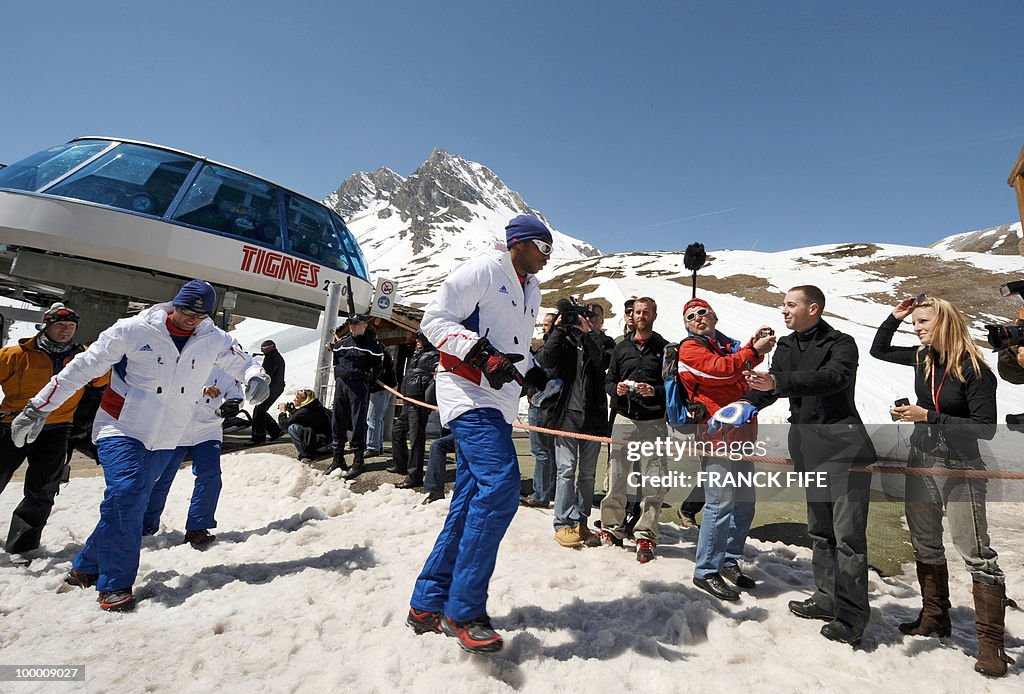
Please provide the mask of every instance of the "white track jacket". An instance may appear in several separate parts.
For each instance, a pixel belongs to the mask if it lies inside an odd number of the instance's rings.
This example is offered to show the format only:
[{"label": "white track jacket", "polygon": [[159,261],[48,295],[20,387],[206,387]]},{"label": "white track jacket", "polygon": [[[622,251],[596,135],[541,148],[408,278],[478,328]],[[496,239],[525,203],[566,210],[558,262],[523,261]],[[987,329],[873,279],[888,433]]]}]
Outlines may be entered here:
[{"label": "white track jacket", "polygon": [[528,275],[524,286],[520,284],[508,252],[494,251],[466,261],[457,266],[443,283],[425,311],[420,330],[441,353],[436,389],[441,422],[445,424],[472,409],[493,408],[499,410],[507,422],[512,423],[517,416],[522,387],[514,382],[506,384],[499,390],[491,388],[480,371],[461,362],[480,337],[485,336],[496,349],[506,354],[517,354],[525,357],[515,365],[524,374],[534,363],[529,349],[540,305],[540,289],[536,276]]},{"label": "white track jacket", "polygon": [[121,436],[139,440],[147,450],[173,449],[178,445],[195,414],[204,386],[209,384],[212,370],[216,365],[243,383],[263,372],[262,367],[238,345],[234,339],[207,318],[198,325],[180,353],[167,330],[166,320],[172,309],[170,302],[149,308],[134,317],[122,319],[103,332],[87,350],[75,356],[29,403],[44,413],[54,410],[86,383],[110,370],[111,380],[101,402],[93,427],[93,440]]}]

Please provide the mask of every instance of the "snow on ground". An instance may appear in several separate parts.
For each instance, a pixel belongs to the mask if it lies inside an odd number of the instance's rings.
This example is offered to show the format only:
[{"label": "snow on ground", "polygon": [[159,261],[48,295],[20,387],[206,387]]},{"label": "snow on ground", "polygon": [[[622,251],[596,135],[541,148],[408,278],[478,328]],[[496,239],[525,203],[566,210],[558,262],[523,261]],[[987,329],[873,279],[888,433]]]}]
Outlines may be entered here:
[{"label": "snow on ground", "polygon": [[[76,478],[61,491],[41,546],[29,567],[0,566],[0,664],[86,666],[86,681],[66,690],[101,692],[256,691],[462,692],[635,690],[677,692],[725,688],[734,691],[846,691],[1020,692],[1024,679],[1020,663],[1002,680],[986,680],[972,671],[976,644],[969,576],[950,545],[954,634],[948,639],[901,637],[895,626],[916,614],[920,600],[914,579],[870,577],[872,618],[860,650],[829,642],[817,634],[822,622],[800,620],[787,613],[786,601],[807,597],[813,584],[808,549],[749,540],[745,557],[759,588],[734,605],[718,602],[692,586],[696,532],[663,524],[658,560],[642,566],[627,552],[614,548],[569,550],[554,543],[550,512],[521,508],[502,544],[491,588],[489,611],[507,643],[503,653],[471,657],[441,635],[416,636],[403,622],[413,583],[444,519],[447,501],[421,507],[419,494],[387,486],[358,496],[338,477],[325,478],[292,459],[270,454],[242,453],[225,456],[217,542],[202,553],[180,544],[192,477],[183,469],[172,489],[160,534],[144,539],[135,613],[110,615],[97,608],[95,593],[66,587],[62,577],[98,518],[101,478]],[[1024,597],[1024,556],[1018,548],[1024,525],[1021,504],[992,504],[992,536],[1013,597]],[[1009,652],[1024,664],[1024,611],[1008,614]],[[59,684],[5,684],[4,691],[64,691]],[[0,517],[6,522],[20,495],[9,491],[0,498]]]}]

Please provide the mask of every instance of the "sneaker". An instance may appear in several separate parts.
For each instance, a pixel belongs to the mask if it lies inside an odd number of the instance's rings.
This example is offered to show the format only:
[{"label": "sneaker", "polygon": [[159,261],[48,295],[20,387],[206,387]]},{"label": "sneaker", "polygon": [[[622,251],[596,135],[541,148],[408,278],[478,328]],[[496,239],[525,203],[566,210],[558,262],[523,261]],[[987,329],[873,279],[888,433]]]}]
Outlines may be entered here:
[{"label": "sneaker", "polygon": [[501,650],[503,646],[503,641],[501,637],[491,626],[489,617],[484,615],[468,622],[456,622],[449,617],[442,615],[440,619],[440,631],[450,637],[458,638],[461,649],[471,653],[493,653]]},{"label": "sneaker", "polygon": [[441,612],[423,611],[410,607],[406,620],[406,624],[413,629],[417,635],[421,635],[425,633],[442,633],[439,624],[441,616]]},{"label": "sneaker", "polygon": [[76,571],[75,569],[71,569],[65,578],[65,583],[77,587],[85,589],[94,586],[99,577],[98,574],[85,573]]},{"label": "sneaker", "polygon": [[101,591],[98,596],[98,601],[101,608],[106,611],[117,612],[123,612],[135,610],[135,599],[130,588],[112,591]]},{"label": "sneaker", "polygon": [[656,542],[645,538],[641,538],[636,541],[636,558],[639,563],[646,563],[656,558],[655,555]]},{"label": "sneaker", "polygon": [[188,530],[185,534],[182,544],[188,543],[195,549],[203,549],[215,540],[215,536],[205,529],[198,530]]},{"label": "sneaker", "polygon": [[788,606],[790,611],[797,616],[806,619],[817,619],[829,622],[834,620],[833,612],[820,607],[811,597],[803,601],[789,601]]},{"label": "sneaker", "polygon": [[725,583],[720,574],[712,574],[704,578],[693,577],[693,584],[713,596],[721,600],[730,601],[736,601],[740,599],[740,594],[735,590]]},{"label": "sneaker", "polygon": [[820,631],[821,635],[830,640],[856,647],[860,643],[863,633],[863,629],[858,629],[840,619],[834,619],[823,626]]},{"label": "sneaker", "polygon": [[753,590],[756,586],[756,582],[750,577],[742,572],[738,564],[730,564],[722,567],[719,573],[722,577],[735,585],[739,588],[747,590]]},{"label": "sneaker", "polygon": [[623,540],[617,537],[608,531],[602,530],[601,531],[591,536],[589,540],[586,541],[586,546],[591,547],[597,547],[613,545],[619,547],[623,547]]},{"label": "sneaker", "polygon": [[558,543],[564,547],[577,547],[583,540],[577,528],[570,526],[558,529],[555,533],[555,538]]}]

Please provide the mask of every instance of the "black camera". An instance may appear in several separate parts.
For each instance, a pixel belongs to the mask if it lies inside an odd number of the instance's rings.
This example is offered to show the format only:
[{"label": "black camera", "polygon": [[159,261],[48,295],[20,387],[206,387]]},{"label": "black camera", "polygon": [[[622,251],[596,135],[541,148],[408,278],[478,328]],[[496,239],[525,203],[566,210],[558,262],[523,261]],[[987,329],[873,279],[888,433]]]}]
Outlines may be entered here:
[{"label": "black camera", "polygon": [[578,325],[581,316],[585,318],[589,319],[595,316],[595,311],[592,304],[580,304],[575,298],[570,296],[568,299],[560,299],[557,303],[556,307],[561,320],[562,325],[568,327]]},{"label": "black camera", "polygon": [[216,412],[217,415],[226,419],[237,415],[241,409],[242,399],[233,398],[224,400],[223,402]]},{"label": "black camera", "polygon": [[[1024,326],[1015,324],[987,324],[984,326],[988,332],[987,341],[996,350],[1015,345],[1024,345]],[[1024,301],[1024,280],[1018,280],[1006,284],[1000,287],[1000,294],[1005,297],[1015,293]],[[1024,310],[1021,310],[1021,318],[1024,318]]]}]

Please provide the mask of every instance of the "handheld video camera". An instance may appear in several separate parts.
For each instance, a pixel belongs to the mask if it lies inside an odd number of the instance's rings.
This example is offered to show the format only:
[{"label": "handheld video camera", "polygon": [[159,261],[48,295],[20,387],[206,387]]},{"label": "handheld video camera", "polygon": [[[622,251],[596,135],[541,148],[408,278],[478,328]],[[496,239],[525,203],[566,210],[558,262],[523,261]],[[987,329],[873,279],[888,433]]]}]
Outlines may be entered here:
[{"label": "handheld video camera", "polygon": [[560,299],[557,303],[556,307],[561,320],[562,325],[567,327],[578,325],[581,316],[588,319],[594,317],[595,312],[592,304],[580,304],[575,297],[570,296],[568,299]]},{"label": "handheld video camera", "polygon": [[[1012,324],[987,324],[984,326],[988,332],[987,339],[990,345],[996,350],[1015,345],[1024,345],[1024,326]],[[1005,297],[1016,293],[1024,302],[1024,280],[1017,280],[1000,286],[1000,294]],[[1020,318],[1024,320],[1024,308],[1020,313]]]}]

